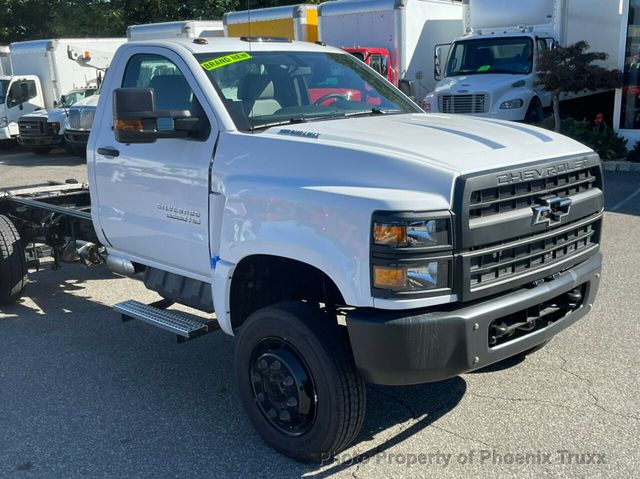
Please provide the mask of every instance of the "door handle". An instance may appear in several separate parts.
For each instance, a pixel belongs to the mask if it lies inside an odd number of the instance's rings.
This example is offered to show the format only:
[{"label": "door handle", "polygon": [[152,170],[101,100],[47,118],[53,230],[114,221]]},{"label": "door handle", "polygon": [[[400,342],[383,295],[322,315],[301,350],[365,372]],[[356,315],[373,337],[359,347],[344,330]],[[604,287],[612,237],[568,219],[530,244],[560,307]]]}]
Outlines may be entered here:
[{"label": "door handle", "polygon": [[118,150],[114,148],[97,148],[97,153],[104,156],[117,157],[120,155],[119,150]]}]

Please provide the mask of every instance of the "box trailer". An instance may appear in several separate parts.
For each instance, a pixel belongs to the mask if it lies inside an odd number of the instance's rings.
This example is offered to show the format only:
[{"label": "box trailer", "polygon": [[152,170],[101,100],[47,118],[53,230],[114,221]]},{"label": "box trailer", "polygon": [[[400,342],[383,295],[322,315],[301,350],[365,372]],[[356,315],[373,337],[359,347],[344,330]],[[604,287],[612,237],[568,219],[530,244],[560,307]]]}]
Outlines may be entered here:
[{"label": "box trailer", "polygon": [[318,41],[318,12],[317,5],[302,4],[294,5],[224,13],[223,19],[224,29],[226,37],[263,36],[283,37],[294,40],[314,42]]},{"label": "box trailer", "polygon": [[102,38],[98,39],[65,39],[39,40],[14,43],[10,44],[11,54],[12,75],[0,78],[0,141],[13,141],[19,134],[18,119],[24,115],[39,109],[55,108],[60,102],[62,95],[76,89],[97,85],[117,48],[125,42],[124,38]]},{"label": "box trailer", "polygon": [[464,3],[465,34],[453,42],[447,56],[442,52],[435,52],[435,62],[441,66],[442,77],[435,89],[423,102],[423,107],[433,112],[472,114],[510,120],[541,121],[543,109],[551,105],[551,94],[536,85],[538,56],[544,51],[557,45],[566,46],[583,40],[588,42],[592,51],[606,52],[610,56],[601,66],[616,68],[621,24],[619,2],[594,0],[467,0]]},{"label": "box trailer", "polygon": [[131,41],[146,40],[153,40],[165,38],[186,38],[209,37],[220,37],[224,36],[224,31],[222,21],[194,20],[186,20],[182,21],[167,22],[139,25],[132,25],[127,28],[127,40]]},{"label": "box trailer", "polygon": [[422,98],[434,88],[432,52],[436,44],[451,41],[463,32],[462,9],[460,2],[447,0],[341,0],[322,3],[318,9],[319,37],[324,43],[341,48],[355,55],[405,91],[416,97]]}]

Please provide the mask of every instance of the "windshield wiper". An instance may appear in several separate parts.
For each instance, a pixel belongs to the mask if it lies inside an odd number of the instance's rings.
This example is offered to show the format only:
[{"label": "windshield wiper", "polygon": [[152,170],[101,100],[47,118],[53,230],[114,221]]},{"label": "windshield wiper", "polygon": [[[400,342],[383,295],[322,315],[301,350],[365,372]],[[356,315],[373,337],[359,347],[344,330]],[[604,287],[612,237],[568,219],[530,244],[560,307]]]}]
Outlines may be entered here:
[{"label": "windshield wiper", "polygon": [[272,122],[256,125],[252,125],[250,129],[252,132],[257,130],[266,129],[277,126],[290,125],[292,124],[305,123],[318,118],[290,118],[290,119]]},{"label": "windshield wiper", "polygon": [[369,110],[363,110],[351,112],[345,112],[344,115],[346,117],[363,116],[372,115],[383,115],[397,113],[402,113],[402,110],[396,109],[385,109],[373,108]]}]

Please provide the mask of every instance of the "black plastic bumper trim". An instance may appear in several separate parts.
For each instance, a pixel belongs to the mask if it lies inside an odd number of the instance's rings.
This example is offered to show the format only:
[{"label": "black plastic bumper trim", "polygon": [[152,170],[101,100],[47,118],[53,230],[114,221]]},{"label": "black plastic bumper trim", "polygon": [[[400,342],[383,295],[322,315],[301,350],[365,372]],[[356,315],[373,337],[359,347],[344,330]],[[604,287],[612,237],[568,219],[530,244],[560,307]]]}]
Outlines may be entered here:
[{"label": "black plastic bumper trim", "polygon": [[[507,294],[460,307],[460,303],[433,309],[394,311],[386,311],[366,308],[356,309],[347,313],[347,326],[356,364],[366,380],[372,383],[388,385],[401,385],[416,384],[442,380],[495,363],[531,348],[546,341],[584,316],[593,304],[598,288],[603,255],[599,254],[550,280],[528,289],[524,288]],[[488,330],[493,321],[552,299],[581,285],[586,285],[584,299],[579,307],[560,319],[545,327],[526,335],[492,348],[488,344]]]}]

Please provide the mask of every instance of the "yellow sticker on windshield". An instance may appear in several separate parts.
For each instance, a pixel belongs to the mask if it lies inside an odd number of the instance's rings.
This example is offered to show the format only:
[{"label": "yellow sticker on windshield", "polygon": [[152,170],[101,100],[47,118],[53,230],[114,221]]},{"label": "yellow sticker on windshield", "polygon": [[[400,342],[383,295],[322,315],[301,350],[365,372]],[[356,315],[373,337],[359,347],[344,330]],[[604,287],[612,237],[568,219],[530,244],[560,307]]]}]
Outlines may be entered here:
[{"label": "yellow sticker on windshield", "polygon": [[224,66],[241,61],[248,60],[252,56],[245,52],[236,53],[220,57],[209,60],[200,64],[205,70],[210,71],[220,67]]}]

